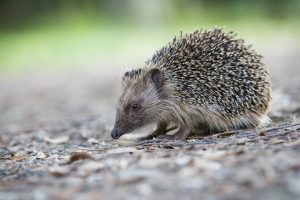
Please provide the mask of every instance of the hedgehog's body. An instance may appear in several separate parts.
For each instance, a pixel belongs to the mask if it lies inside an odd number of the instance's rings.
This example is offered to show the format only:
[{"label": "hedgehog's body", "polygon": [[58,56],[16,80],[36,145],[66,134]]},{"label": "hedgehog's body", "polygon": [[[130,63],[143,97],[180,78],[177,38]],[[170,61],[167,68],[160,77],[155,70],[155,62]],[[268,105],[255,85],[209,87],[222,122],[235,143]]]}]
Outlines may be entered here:
[{"label": "hedgehog's body", "polygon": [[234,129],[255,127],[262,125],[268,121],[266,114],[269,106],[271,89],[269,75],[264,65],[261,61],[261,57],[244,44],[243,40],[236,39],[233,33],[226,34],[220,29],[203,32],[199,31],[174,39],[170,44],[159,51],[147,62],[144,68],[127,72],[123,78],[123,89],[117,109],[117,119],[112,135],[115,138],[149,122],[153,121],[157,122],[159,126],[155,134],[161,134],[166,132],[166,127],[170,122],[178,125],[179,129],[177,133],[170,137],[176,139],[183,139],[194,130],[204,130],[208,132],[216,132]]}]

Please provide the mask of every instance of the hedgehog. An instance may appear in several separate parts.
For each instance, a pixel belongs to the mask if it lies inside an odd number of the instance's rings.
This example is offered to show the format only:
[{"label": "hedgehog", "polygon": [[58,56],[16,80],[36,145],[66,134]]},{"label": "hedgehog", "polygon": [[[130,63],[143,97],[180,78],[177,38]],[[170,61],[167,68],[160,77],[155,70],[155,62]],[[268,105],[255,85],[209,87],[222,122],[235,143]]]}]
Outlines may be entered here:
[{"label": "hedgehog", "polygon": [[[210,134],[232,130],[263,127],[271,121],[267,115],[271,98],[271,86],[269,73],[262,61],[262,56],[253,50],[251,45],[246,45],[243,39],[237,38],[237,34],[233,32],[226,32],[222,29],[217,28],[212,30],[197,30],[188,34],[181,34],[160,50],[141,66],[125,73],[122,79],[121,95],[117,103],[115,125],[111,132],[111,137],[117,139],[122,136],[150,123],[156,123],[156,129],[149,136],[177,140],[183,140],[193,133]],[[173,135],[167,134],[167,128],[171,124],[175,124],[176,131]]]}]

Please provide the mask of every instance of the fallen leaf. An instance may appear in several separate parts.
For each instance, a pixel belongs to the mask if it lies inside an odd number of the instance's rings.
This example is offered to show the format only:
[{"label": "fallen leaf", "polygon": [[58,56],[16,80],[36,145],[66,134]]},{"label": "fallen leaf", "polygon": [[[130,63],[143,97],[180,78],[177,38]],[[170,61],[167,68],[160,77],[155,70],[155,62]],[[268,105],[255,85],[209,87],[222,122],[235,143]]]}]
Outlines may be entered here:
[{"label": "fallen leaf", "polygon": [[75,152],[74,154],[73,152],[69,159],[67,163],[68,164],[69,164],[75,161],[80,160],[84,160],[89,159],[94,160],[94,159],[89,153],[85,152]]},{"label": "fallen leaf", "polygon": [[257,134],[260,136],[267,136],[268,134],[268,132],[264,131],[261,132]]},{"label": "fallen leaf", "polygon": [[19,162],[20,161],[26,160],[30,157],[27,155],[22,155],[20,156],[13,156],[9,159],[11,160]]}]

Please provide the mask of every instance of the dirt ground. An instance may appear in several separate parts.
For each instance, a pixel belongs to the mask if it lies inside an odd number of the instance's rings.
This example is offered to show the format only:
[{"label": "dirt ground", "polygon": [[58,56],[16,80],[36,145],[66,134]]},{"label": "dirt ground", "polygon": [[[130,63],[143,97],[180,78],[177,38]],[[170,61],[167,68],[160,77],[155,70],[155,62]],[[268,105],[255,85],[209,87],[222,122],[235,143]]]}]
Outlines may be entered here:
[{"label": "dirt ground", "polygon": [[268,127],[263,129],[233,131],[205,137],[191,138],[185,141],[152,140],[135,143],[127,143],[109,139],[114,117],[114,108],[119,86],[120,71],[115,68],[85,72],[39,73],[25,75],[1,76],[0,83],[0,199],[169,199],[300,199],[300,126],[298,118],[300,113],[300,85],[298,81],[300,72],[298,67],[300,50],[279,54],[270,50],[266,56],[266,62],[272,66],[270,69],[273,74],[274,92],[272,109],[270,113],[274,123]]}]

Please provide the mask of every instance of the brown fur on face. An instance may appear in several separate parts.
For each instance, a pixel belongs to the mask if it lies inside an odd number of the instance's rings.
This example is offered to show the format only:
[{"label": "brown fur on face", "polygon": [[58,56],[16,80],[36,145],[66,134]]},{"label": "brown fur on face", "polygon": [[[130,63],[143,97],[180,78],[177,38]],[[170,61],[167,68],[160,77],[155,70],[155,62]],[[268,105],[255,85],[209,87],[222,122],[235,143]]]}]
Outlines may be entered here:
[{"label": "brown fur on face", "polygon": [[152,110],[158,109],[160,101],[160,89],[163,83],[163,78],[161,73],[159,69],[145,70],[139,69],[124,73],[122,85],[122,93],[120,97],[117,105],[117,109],[115,125],[112,131],[112,138],[118,138],[122,135],[130,132],[137,128],[142,126],[149,122],[153,121],[156,113],[153,113]]}]

